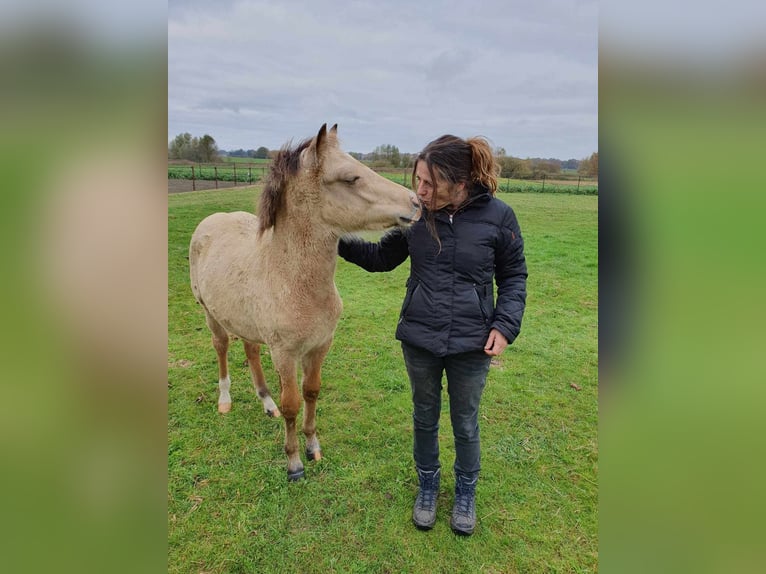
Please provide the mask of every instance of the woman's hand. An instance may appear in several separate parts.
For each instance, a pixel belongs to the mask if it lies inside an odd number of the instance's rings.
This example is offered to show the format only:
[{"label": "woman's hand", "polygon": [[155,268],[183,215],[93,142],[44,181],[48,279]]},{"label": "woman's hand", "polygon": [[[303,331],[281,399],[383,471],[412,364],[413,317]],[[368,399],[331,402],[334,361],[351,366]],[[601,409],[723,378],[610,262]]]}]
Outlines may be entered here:
[{"label": "woman's hand", "polygon": [[500,355],[507,346],[508,342],[504,335],[495,329],[491,329],[487,342],[484,348],[485,353],[490,356],[495,356]]}]

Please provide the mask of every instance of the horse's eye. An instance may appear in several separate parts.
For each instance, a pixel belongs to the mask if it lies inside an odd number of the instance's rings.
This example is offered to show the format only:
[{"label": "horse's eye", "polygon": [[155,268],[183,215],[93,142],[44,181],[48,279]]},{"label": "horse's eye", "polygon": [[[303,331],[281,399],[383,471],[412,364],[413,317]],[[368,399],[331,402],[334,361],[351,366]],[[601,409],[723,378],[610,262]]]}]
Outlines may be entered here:
[{"label": "horse's eye", "polygon": [[355,177],[348,178],[344,180],[346,184],[352,185],[356,183],[360,178],[360,176],[353,176]]}]

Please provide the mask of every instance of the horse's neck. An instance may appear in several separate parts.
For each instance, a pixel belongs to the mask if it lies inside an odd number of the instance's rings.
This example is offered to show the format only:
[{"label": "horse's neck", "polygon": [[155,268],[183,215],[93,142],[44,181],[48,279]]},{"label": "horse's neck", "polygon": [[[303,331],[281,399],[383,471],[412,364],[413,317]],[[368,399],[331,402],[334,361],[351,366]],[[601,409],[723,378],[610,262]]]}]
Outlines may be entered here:
[{"label": "horse's neck", "polygon": [[289,274],[301,280],[320,281],[324,279],[332,283],[337,263],[338,237],[329,230],[320,226],[309,224],[304,220],[285,218],[274,228],[269,247],[269,254],[274,263],[289,271]]}]

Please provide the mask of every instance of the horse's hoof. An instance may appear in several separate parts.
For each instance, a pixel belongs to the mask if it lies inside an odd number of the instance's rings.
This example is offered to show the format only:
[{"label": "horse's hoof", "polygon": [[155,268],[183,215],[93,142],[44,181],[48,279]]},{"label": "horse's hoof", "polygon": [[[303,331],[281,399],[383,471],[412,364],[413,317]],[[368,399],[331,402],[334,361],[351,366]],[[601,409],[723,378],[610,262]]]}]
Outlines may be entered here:
[{"label": "horse's hoof", "polygon": [[222,414],[224,414],[230,412],[232,404],[230,402],[228,403],[219,403],[218,406],[218,412]]},{"label": "horse's hoof", "polygon": [[312,451],[306,450],[306,452],[305,452],[307,460],[316,461],[321,460],[322,458],[321,450]]},{"label": "horse's hoof", "polygon": [[288,470],[288,481],[291,482],[295,482],[305,478],[305,473],[303,468],[300,469],[292,472]]},{"label": "horse's hoof", "polygon": [[271,418],[278,418],[281,416],[281,412],[277,409],[272,410],[266,411],[266,414]]}]

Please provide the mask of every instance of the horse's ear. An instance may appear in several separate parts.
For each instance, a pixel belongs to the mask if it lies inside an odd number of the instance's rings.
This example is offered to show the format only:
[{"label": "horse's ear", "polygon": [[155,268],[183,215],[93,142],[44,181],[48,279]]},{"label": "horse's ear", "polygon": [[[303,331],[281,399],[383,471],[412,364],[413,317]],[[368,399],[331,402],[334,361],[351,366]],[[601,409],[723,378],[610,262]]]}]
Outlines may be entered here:
[{"label": "horse's ear", "polygon": [[328,138],[327,126],[325,122],[322,126],[307,151],[309,151],[308,161],[308,165],[312,165],[315,169],[319,168],[322,162],[325,151],[329,143]]},{"label": "horse's ear", "polygon": [[326,143],[327,129],[327,125],[325,122],[321,127],[316,137],[315,147],[318,155],[322,148]]},{"label": "horse's ear", "polygon": [[337,128],[337,123],[332,126],[332,127],[329,131],[328,135],[329,141],[333,143],[333,145],[338,145]]}]

